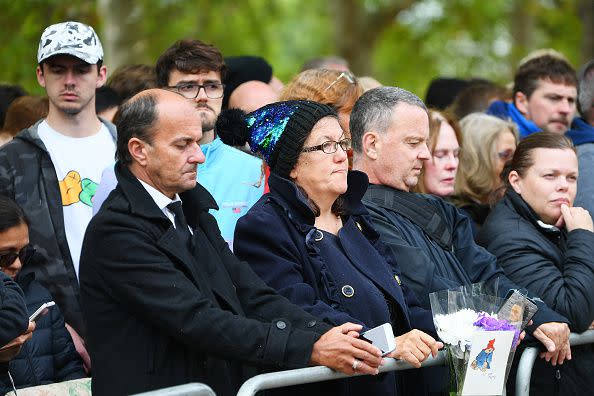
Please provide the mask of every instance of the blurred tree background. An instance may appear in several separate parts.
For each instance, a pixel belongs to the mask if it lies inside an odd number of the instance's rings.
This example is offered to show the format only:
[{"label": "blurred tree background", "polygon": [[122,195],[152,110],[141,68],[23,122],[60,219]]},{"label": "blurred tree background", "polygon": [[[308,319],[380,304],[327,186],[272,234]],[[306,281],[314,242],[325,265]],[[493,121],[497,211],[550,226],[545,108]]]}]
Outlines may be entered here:
[{"label": "blurred tree background", "polygon": [[225,55],[262,55],[273,65],[275,74],[285,82],[298,72],[305,60],[313,57],[334,54],[346,57],[356,75],[370,75],[387,85],[397,85],[424,96],[427,85],[436,76],[461,77],[484,77],[503,83],[510,81],[518,61],[530,51],[539,48],[553,48],[565,54],[576,68],[594,56],[594,2],[590,0],[419,0],[177,0],[0,0],[0,45],[2,56],[0,62],[0,81],[20,84],[33,93],[42,93],[34,74],[38,41],[43,29],[50,24],[70,19],[88,23],[96,29],[103,43],[108,71],[127,63],[154,63],[159,54],[176,40],[182,38],[195,38],[217,45]]}]

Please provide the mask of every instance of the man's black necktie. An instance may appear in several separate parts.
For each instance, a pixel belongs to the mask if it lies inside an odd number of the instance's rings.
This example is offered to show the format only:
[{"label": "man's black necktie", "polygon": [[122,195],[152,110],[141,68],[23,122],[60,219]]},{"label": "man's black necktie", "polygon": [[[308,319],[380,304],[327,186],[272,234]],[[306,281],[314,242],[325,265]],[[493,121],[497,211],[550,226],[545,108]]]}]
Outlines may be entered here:
[{"label": "man's black necktie", "polygon": [[190,249],[191,234],[182,209],[182,205],[181,201],[175,201],[167,205],[167,207],[170,211],[174,213],[175,217],[175,229],[181,241]]}]

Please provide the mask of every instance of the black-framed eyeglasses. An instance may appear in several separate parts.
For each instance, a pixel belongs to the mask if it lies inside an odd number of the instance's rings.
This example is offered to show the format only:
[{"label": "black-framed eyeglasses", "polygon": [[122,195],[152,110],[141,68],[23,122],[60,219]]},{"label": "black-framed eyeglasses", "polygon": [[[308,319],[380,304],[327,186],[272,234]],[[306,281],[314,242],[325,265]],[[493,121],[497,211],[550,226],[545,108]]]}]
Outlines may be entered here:
[{"label": "black-framed eyeglasses", "polygon": [[199,84],[191,83],[183,83],[173,86],[166,87],[169,89],[174,91],[188,99],[193,99],[197,97],[201,89],[204,89],[206,96],[211,99],[215,99],[222,98],[224,93],[224,89],[225,85],[221,83],[212,82],[214,83]]},{"label": "black-framed eyeglasses", "polygon": [[354,75],[352,73],[348,72],[341,72],[341,73],[324,91],[324,92],[331,88],[333,86],[337,83],[343,78],[347,80],[350,84],[354,84],[356,83],[356,79]]},{"label": "black-framed eyeglasses", "polygon": [[35,252],[35,248],[31,245],[27,245],[18,252],[9,252],[0,254],[0,267],[4,268],[9,267],[13,264],[17,257],[18,257],[20,261],[23,266],[31,259]]},{"label": "black-framed eyeglasses", "polygon": [[339,146],[346,152],[351,149],[351,139],[347,138],[338,141],[327,141],[319,145],[303,148],[301,152],[311,152],[320,150],[327,154],[332,154],[336,152]]}]

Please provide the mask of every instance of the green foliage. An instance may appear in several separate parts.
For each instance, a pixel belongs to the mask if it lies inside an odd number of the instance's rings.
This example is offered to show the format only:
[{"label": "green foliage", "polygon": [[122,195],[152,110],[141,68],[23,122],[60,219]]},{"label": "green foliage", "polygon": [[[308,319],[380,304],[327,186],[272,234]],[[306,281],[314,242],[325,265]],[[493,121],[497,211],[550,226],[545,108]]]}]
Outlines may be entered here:
[{"label": "green foliage", "polygon": [[[336,54],[341,46],[337,40],[347,40],[336,35],[350,25],[356,35],[359,21],[340,21],[339,16],[353,14],[336,12],[336,7],[351,7],[363,17],[378,16],[397,5],[409,6],[376,36],[357,42],[362,58],[357,63],[357,73],[372,75],[385,84],[398,85],[423,95],[430,79],[439,75],[466,77],[477,76],[490,78],[503,83],[510,80],[515,66],[512,29],[514,7],[524,7],[532,19],[533,30],[529,31],[530,48],[518,48],[518,53],[541,47],[551,47],[563,52],[577,67],[579,61],[593,55],[579,53],[582,36],[582,24],[577,12],[579,0],[427,0],[412,2],[392,0],[337,0],[331,3],[312,0],[245,0],[241,2],[230,0],[72,0],[67,2],[56,0],[0,0],[0,40],[3,55],[0,61],[0,81],[19,83],[32,93],[43,93],[35,78],[36,54],[39,37],[45,26],[68,19],[76,19],[93,25],[103,40],[108,29],[121,29],[120,41],[115,45],[119,56],[110,58],[111,48],[107,51],[105,63],[113,71],[117,59],[123,63],[154,63],[160,53],[178,39],[191,37],[215,44],[226,55],[263,55],[273,66],[277,76],[286,82],[298,72],[305,60],[322,55]],[[116,12],[125,13],[116,25],[104,15],[123,15]]]}]

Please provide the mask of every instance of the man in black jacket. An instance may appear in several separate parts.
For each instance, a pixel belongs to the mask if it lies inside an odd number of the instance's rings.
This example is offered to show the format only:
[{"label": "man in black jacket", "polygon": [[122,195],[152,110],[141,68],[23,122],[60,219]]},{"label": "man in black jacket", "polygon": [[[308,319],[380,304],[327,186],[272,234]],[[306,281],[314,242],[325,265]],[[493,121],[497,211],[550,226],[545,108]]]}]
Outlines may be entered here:
[{"label": "man in black jacket", "polygon": [[118,184],[89,225],[83,245],[81,260],[81,294],[88,333],[88,344],[93,363],[93,395],[127,394],[196,381],[210,385],[219,396],[235,394],[243,381],[256,372],[256,368],[276,369],[323,365],[345,372],[377,373],[381,351],[355,336],[360,326],[349,323],[335,328],[316,319],[274,292],[245,264],[236,259],[221,236],[215,220],[208,210],[217,207],[212,196],[196,182],[197,165],[205,160],[198,144],[202,134],[200,117],[188,99],[169,91],[149,90],[135,96],[120,109],[116,173]]},{"label": "man in black jacket", "polygon": [[92,216],[93,197],[103,169],[112,163],[115,150],[115,126],[98,118],[95,112],[95,90],[105,82],[107,70],[103,63],[103,50],[99,39],[92,27],[79,22],[69,21],[48,26],[41,35],[37,56],[38,65],[36,71],[38,82],[44,88],[49,100],[48,116],[19,133],[15,138],[0,149],[0,194],[13,199],[21,206],[31,221],[29,230],[30,240],[43,260],[34,260],[23,270],[23,274],[34,272],[40,283],[48,289],[64,315],[67,326],[78,351],[89,369],[90,363],[84,344],[85,331],[81,311],[78,279],[79,259],[85,229]]},{"label": "man in black jacket", "polygon": [[[424,161],[431,159],[427,144],[429,125],[427,110],[424,104],[416,95],[397,87],[380,87],[366,92],[356,103],[351,114],[350,124],[354,154],[354,168],[365,172],[369,175],[370,186],[363,200],[383,241],[390,247],[401,266],[404,280],[416,293],[420,301],[429,309],[428,294],[434,291],[456,287],[465,284],[483,282],[492,286],[499,296],[504,297],[508,290],[519,288],[505,276],[503,270],[497,265],[496,258],[474,242],[469,220],[452,205],[436,197],[411,193],[410,189],[416,185]],[[546,358],[556,364],[571,356],[568,339],[569,335],[568,320],[547,307],[542,301],[538,301],[539,310],[534,318],[534,325],[526,330],[544,344],[547,350]]]}]

